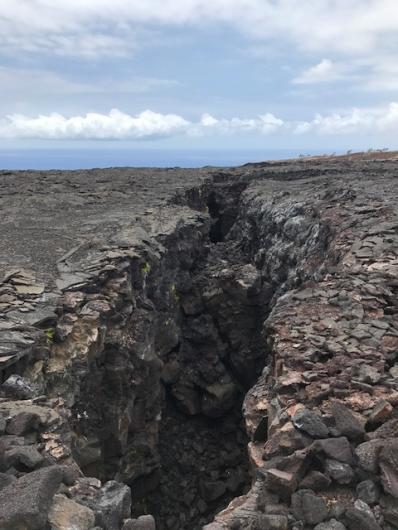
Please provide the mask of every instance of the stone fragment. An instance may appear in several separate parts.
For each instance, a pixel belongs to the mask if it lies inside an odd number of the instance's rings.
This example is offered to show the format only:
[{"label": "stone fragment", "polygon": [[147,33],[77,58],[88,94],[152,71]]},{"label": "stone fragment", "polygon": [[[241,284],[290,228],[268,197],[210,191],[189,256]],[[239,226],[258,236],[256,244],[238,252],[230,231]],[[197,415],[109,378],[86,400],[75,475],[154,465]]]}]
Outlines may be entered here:
[{"label": "stone fragment", "polygon": [[375,406],[372,410],[368,420],[369,424],[377,424],[385,422],[391,415],[393,408],[391,404],[387,400],[381,399],[383,400],[378,401]]},{"label": "stone fragment", "polygon": [[122,530],[156,530],[155,519],[150,515],[144,515],[134,519],[130,519],[125,521],[123,525]]},{"label": "stone fragment", "polygon": [[382,530],[369,506],[361,500],[356,500],[354,506],[348,507],[345,513],[345,518],[347,526],[349,530]]},{"label": "stone fragment", "polygon": [[283,515],[261,515],[257,517],[255,524],[255,528],[258,530],[288,530],[288,520],[287,516]]},{"label": "stone fragment", "polygon": [[310,490],[300,490],[293,494],[291,500],[293,513],[297,520],[303,521],[308,524],[315,525],[325,520],[328,515],[328,509],[324,500],[320,497],[316,495]]},{"label": "stone fragment", "polygon": [[21,465],[27,468],[32,469],[36,468],[42,463],[44,459],[35,446],[20,446],[7,450],[4,454],[2,458],[2,462],[6,469],[10,467],[15,467],[18,469]]},{"label": "stone fragment", "polygon": [[266,485],[269,490],[275,492],[283,498],[289,498],[296,489],[298,485],[295,475],[291,473],[279,470],[279,469],[272,468],[265,471],[264,474]]},{"label": "stone fragment", "polygon": [[321,491],[329,487],[331,481],[329,477],[322,473],[318,471],[310,471],[300,483],[300,489],[310,489],[314,491]]},{"label": "stone fragment", "polygon": [[315,530],[346,530],[346,528],[344,524],[339,521],[335,519],[331,519],[328,521],[326,521],[319,524],[313,529]]},{"label": "stone fragment", "polygon": [[40,419],[37,415],[29,412],[21,412],[10,419],[7,425],[7,433],[19,436],[23,435],[31,431],[36,429],[39,425]]},{"label": "stone fragment", "polygon": [[329,434],[329,431],[322,419],[321,416],[308,409],[304,409],[296,413],[292,420],[295,427],[305,432],[314,438],[327,438]]},{"label": "stone fragment", "polygon": [[381,472],[381,478],[384,491],[396,498],[398,498],[398,440],[391,440],[386,442],[379,455],[379,464]]},{"label": "stone fragment", "polygon": [[350,465],[330,459],[327,459],[325,465],[325,473],[332,479],[339,484],[343,485],[351,483],[354,477],[354,473],[352,468]]},{"label": "stone fragment", "polygon": [[380,500],[380,504],[382,512],[384,519],[392,525],[394,529],[398,527],[398,500],[390,496],[383,495]]},{"label": "stone fragment", "polygon": [[338,401],[334,401],[332,405],[332,412],[338,431],[344,436],[352,440],[356,440],[362,438],[365,432],[364,425],[364,421],[362,422],[342,403]]},{"label": "stone fragment", "polygon": [[366,503],[370,505],[376,504],[378,502],[380,495],[380,489],[378,485],[374,481],[370,480],[366,480],[359,483],[356,488],[357,495],[359,499]]},{"label": "stone fragment", "polygon": [[48,512],[54,496],[62,479],[62,470],[57,466],[51,466],[28,474],[2,489],[0,492],[0,528],[3,530],[43,530],[46,526]]},{"label": "stone fragment", "polygon": [[379,438],[384,439],[398,438],[398,418],[393,418],[384,423],[374,431],[367,434],[371,439],[375,439]]},{"label": "stone fragment", "polygon": [[207,386],[204,394],[202,398],[201,410],[204,415],[211,418],[216,418],[220,417],[233,407],[237,393],[237,389],[234,383],[230,382],[225,383],[217,383]]},{"label": "stone fragment", "polygon": [[9,474],[4,473],[0,473],[0,490],[1,490],[15,481],[16,479],[15,477]]},{"label": "stone fragment", "polygon": [[39,295],[43,293],[46,287],[42,284],[33,284],[31,285],[18,285],[16,286],[16,290],[18,294],[27,295]]},{"label": "stone fragment", "polygon": [[385,442],[379,439],[375,439],[363,443],[359,445],[355,448],[355,454],[358,460],[359,466],[365,471],[373,473],[377,473],[378,469],[378,456]]},{"label": "stone fragment", "polygon": [[373,385],[377,384],[380,380],[381,379],[381,375],[378,370],[374,367],[366,364],[362,364],[359,370],[358,377],[358,381],[372,385]]},{"label": "stone fragment", "polygon": [[[73,487],[77,489],[75,499],[78,502],[87,506],[94,511],[96,518],[96,524],[107,530],[120,530],[123,520],[129,518],[131,514],[131,493],[129,487],[114,481],[109,481],[100,489],[99,489],[89,497],[79,493],[79,487]],[[79,481],[82,486],[85,479]]]},{"label": "stone fragment", "polygon": [[73,529],[80,530],[88,530],[92,529],[95,523],[95,516],[93,511],[87,507],[77,503],[63,495],[59,494],[54,496],[54,500],[49,512],[48,519],[52,530],[69,530]]},{"label": "stone fragment", "polygon": [[27,379],[19,375],[14,374],[14,375],[9,376],[7,380],[2,384],[1,388],[5,392],[6,396],[11,398],[18,399],[31,399],[40,395],[41,394],[41,390],[40,386],[33,383]]},{"label": "stone fragment", "polygon": [[341,437],[337,438],[331,438],[322,440],[318,440],[313,443],[312,449],[316,452],[323,452],[326,456],[330,458],[341,462],[350,464],[353,463],[353,454],[349,443],[346,437]]}]

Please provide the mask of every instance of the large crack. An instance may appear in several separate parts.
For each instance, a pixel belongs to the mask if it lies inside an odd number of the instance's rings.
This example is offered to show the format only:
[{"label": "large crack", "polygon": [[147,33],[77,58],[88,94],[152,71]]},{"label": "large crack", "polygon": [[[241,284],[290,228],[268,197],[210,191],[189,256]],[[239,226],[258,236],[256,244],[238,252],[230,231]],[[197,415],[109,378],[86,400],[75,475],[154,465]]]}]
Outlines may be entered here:
[{"label": "large crack", "polygon": [[[212,520],[215,514],[228,505],[228,501],[248,491],[252,480],[247,452],[248,439],[242,416],[242,403],[248,389],[252,387],[268,362],[267,339],[263,333],[263,324],[276,301],[275,292],[281,294],[293,284],[287,281],[289,270],[297,264],[285,248],[286,263],[280,263],[284,270],[279,281],[263,275],[260,270],[266,260],[262,254],[265,249],[261,237],[273,236],[274,225],[265,228],[259,215],[254,219],[246,212],[247,205],[240,200],[247,184],[226,185],[222,183],[207,192],[206,205],[211,217],[210,229],[203,245],[203,254],[190,272],[189,286],[176,286],[176,295],[180,307],[177,318],[180,331],[178,345],[163,357],[162,379],[165,389],[159,435],[160,469],[155,473],[160,485],[147,494],[141,478],[139,488],[133,483],[137,496],[136,513],[144,509],[156,515],[159,529],[197,530]],[[265,436],[265,427],[261,423],[252,437],[256,442]],[[300,279],[295,277],[294,285],[299,286]],[[147,480],[153,484],[153,475]]]}]

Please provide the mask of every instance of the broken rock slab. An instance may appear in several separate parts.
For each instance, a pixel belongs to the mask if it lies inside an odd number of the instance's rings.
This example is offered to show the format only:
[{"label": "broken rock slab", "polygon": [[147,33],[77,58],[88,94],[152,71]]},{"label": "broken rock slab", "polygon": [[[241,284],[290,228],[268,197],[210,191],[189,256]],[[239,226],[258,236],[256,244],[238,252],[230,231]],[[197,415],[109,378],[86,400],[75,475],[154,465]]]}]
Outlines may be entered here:
[{"label": "broken rock slab", "polygon": [[3,530],[43,530],[46,525],[49,510],[54,496],[62,480],[63,474],[62,469],[56,465],[27,474],[4,488],[0,492],[0,528]]}]

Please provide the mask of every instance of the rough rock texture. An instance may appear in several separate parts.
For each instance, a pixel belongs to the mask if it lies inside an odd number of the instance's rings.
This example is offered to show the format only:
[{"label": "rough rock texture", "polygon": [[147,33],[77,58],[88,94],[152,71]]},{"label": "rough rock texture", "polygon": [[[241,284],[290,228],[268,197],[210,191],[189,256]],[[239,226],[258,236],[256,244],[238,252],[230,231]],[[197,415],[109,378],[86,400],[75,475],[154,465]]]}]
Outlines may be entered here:
[{"label": "rough rock texture", "polygon": [[87,528],[153,528],[153,513],[157,529],[227,529],[394,529],[398,522],[397,406],[398,402],[398,167],[395,159],[375,160],[358,157],[258,164],[222,170],[144,170],[116,169],[81,172],[0,172],[0,202],[5,218],[0,244],[3,249],[0,265],[0,529]]}]

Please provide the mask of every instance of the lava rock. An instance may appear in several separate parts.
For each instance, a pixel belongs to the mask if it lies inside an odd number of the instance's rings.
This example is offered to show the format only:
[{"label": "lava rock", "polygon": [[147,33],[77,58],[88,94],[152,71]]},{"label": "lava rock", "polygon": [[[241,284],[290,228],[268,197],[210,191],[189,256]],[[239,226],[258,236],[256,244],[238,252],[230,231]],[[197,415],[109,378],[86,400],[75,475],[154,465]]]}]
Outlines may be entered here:
[{"label": "lava rock", "polygon": [[350,465],[330,459],[327,459],[325,465],[325,473],[336,482],[339,484],[347,484],[351,483],[354,477],[354,473],[352,468]]},{"label": "lava rock", "polygon": [[15,447],[5,452],[2,459],[3,466],[7,469],[12,466],[17,468],[21,466],[25,466],[30,469],[37,468],[44,460],[43,456],[39,452],[35,446],[24,446],[20,447]]},{"label": "lava rock", "polygon": [[369,505],[375,504],[379,501],[380,495],[380,489],[378,485],[374,481],[370,480],[366,480],[361,482],[357,485],[356,490],[358,498]]},{"label": "lava rock", "polygon": [[52,530],[69,530],[73,529],[82,530],[88,530],[92,529],[95,523],[95,516],[93,511],[87,507],[77,503],[63,495],[59,494],[55,495],[53,503],[49,512],[48,519]]},{"label": "lava rock", "polygon": [[394,528],[398,528],[398,500],[390,496],[384,495],[381,497],[380,504],[381,508],[384,519],[390,523]]},{"label": "lava rock", "polygon": [[330,478],[324,474],[318,471],[310,471],[303,479],[300,484],[300,489],[310,489],[314,491],[321,491],[329,487],[331,483]]},{"label": "lava rock", "polygon": [[155,519],[150,515],[144,515],[134,519],[130,519],[124,522],[122,530],[156,530]]},{"label": "lava rock", "polygon": [[114,481],[109,481],[101,488],[99,497],[96,501],[94,509],[96,516],[96,524],[102,527],[106,530],[119,530],[123,520],[131,516],[131,495],[130,488],[127,486]]},{"label": "lava rock", "polygon": [[330,519],[329,521],[323,522],[317,525],[314,529],[315,530],[346,530],[346,528],[344,524],[339,521],[335,519]]},{"label": "lava rock", "polygon": [[305,432],[314,438],[327,438],[329,434],[328,428],[322,420],[321,416],[308,409],[305,409],[300,411],[294,416],[292,420],[295,427]]},{"label": "lava rock", "polygon": [[19,375],[13,374],[3,383],[1,387],[7,397],[22,400],[31,399],[40,395],[42,390],[40,386]]},{"label": "lava rock", "polygon": [[7,425],[7,433],[19,436],[23,435],[32,431],[38,428],[40,421],[39,415],[33,413],[27,412],[21,412],[10,419]]},{"label": "lava rock", "polygon": [[288,517],[284,515],[261,515],[257,517],[254,526],[256,530],[288,530]]},{"label": "lava rock", "polygon": [[382,449],[379,456],[379,464],[381,472],[381,477],[383,488],[386,492],[392,495],[393,497],[398,498],[398,449],[398,440],[391,440],[386,443]]},{"label": "lava rock", "polygon": [[14,482],[15,482],[16,478],[13,476],[9,474],[4,473],[0,473],[0,490],[8,486]]},{"label": "lava rock", "polygon": [[361,422],[344,404],[338,401],[334,401],[332,405],[332,412],[338,431],[344,436],[352,440],[357,440],[363,438],[365,431],[364,425],[365,421]]},{"label": "lava rock", "polygon": [[265,471],[264,475],[266,486],[269,490],[278,494],[283,498],[289,498],[296,490],[298,486],[297,480],[294,474],[289,472],[282,471],[278,469],[271,468]]},{"label": "lava rock", "polygon": [[297,520],[306,522],[311,525],[315,525],[325,520],[328,516],[328,509],[324,500],[320,497],[314,494],[314,492],[310,490],[300,490],[293,494],[291,500],[293,513]]},{"label": "lava rock", "polygon": [[0,491],[0,528],[3,530],[14,530],[18,529],[31,530],[41,530],[45,528],[48,514],[53,498],[62,480],[62,470],[57,466],[51,466],[28,474],[17,480]]},{"label": "lava rock", "polygon": [[356,500],[354,506],[347,509],[345,513],[345,519],[349,530],[382,530],[369,506],[361,500]]},{"label": "lava rock", "polygon": [[351,464],[353,463],[353,454],[349,443],[346,437],[341,437],[337,438],[331,438],[322,440],[318,440],[313,444],[312,449],[316,452],[323,452],[326,456],[330,458],[344,463]]},{"label": "lava rock", "polygon": [[355,454],[357,458],[359,466],[365,471],[372,473],[377,473],[378,469],[378,458],[379,454],[383,447],[385,443],[383,440],[375,439],[363,443],[359,445],[355,448]]}]

